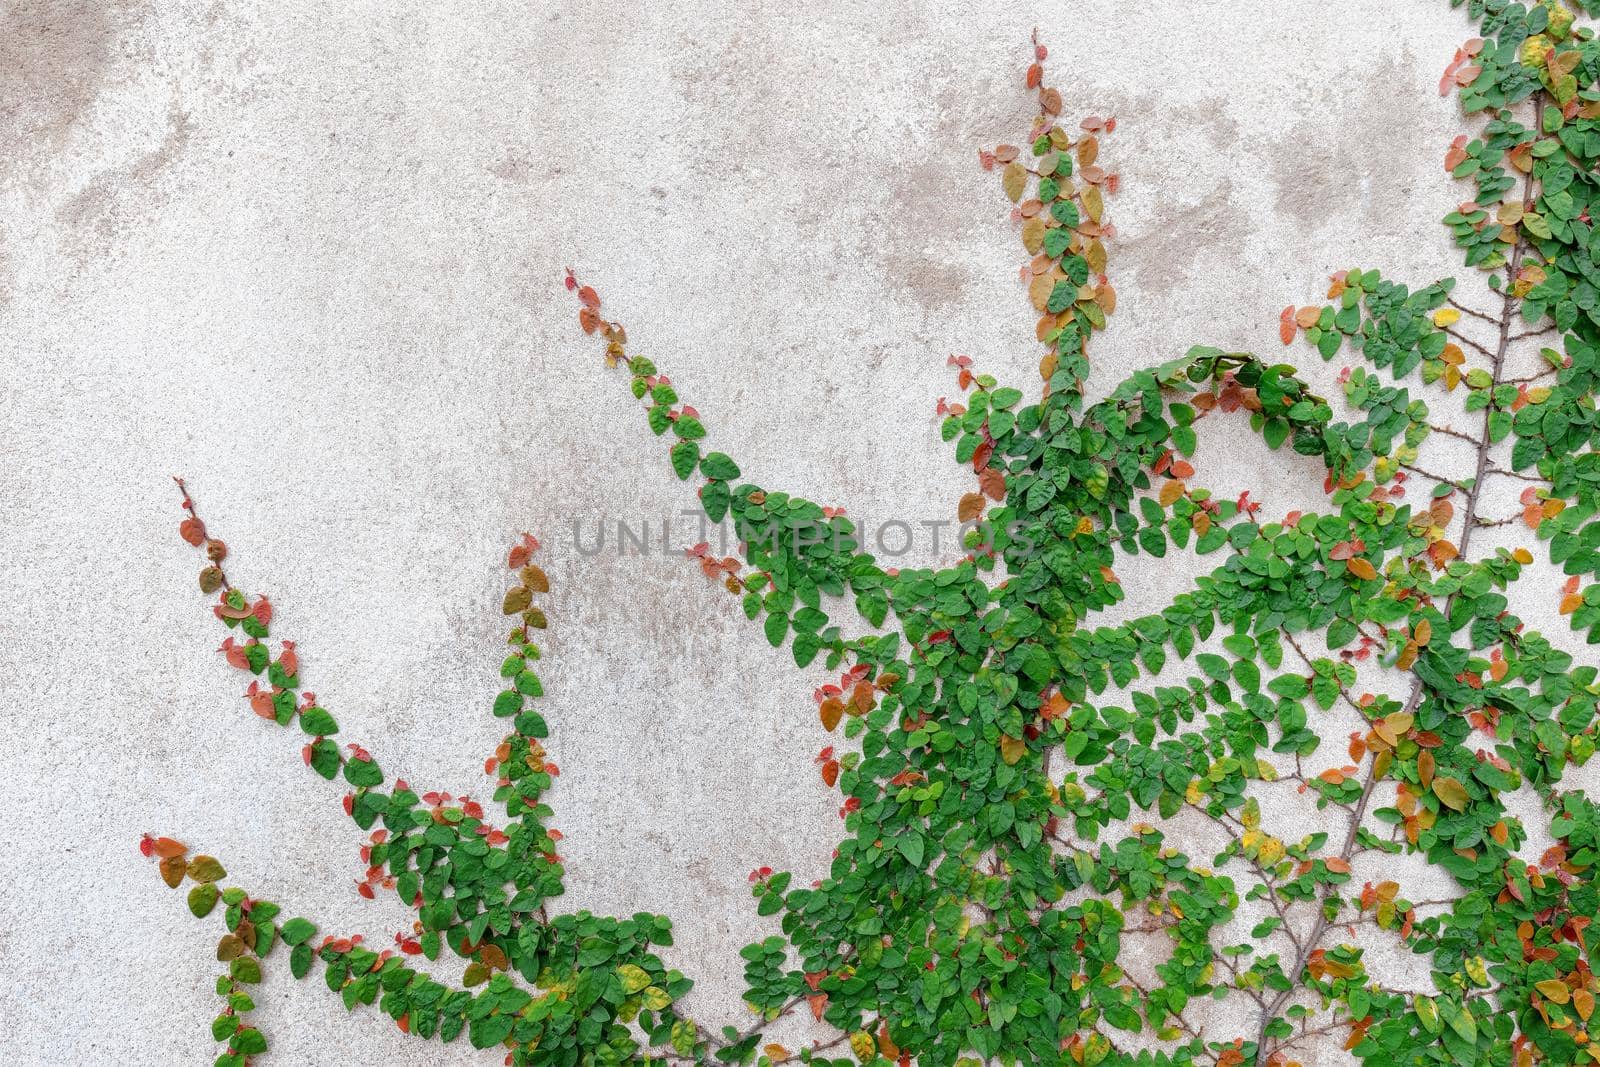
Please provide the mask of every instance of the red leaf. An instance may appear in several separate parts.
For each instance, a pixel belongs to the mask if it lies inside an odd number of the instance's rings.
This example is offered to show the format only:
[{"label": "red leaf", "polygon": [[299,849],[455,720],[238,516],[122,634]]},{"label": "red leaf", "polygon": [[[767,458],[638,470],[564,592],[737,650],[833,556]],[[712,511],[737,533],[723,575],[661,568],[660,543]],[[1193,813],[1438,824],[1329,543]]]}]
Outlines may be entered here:
[{"label": "red leaf", "polygon": [[198,547],[205,541],[205,528],[203,523],[196,517],[191,516],[183,520],[180,524],[180,536],[191,546]]},{"label": "red leaf", "polygon": [[248,696],[252,711],[260,717],[270,720],[276,720],[276,710],[273,699],[274,693],[270,690],[259,688],[252,682],[252,691]]},{"label": "red leaf", "polygon": [[508,567],[512,569],[519,569],[527,564],[530,555],[541,547],[538,540],[528,533],[523,533],[521,539],[510,551],[508,555]]}]

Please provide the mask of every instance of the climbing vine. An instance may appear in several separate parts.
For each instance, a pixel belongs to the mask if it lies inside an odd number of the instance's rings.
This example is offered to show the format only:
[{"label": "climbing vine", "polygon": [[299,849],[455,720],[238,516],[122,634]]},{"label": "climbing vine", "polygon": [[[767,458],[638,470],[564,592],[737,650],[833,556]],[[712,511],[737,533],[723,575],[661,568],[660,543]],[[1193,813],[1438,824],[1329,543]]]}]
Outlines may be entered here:
[{"label": "climbing vine", "polygon": [[[321,977],[349,1008],[373,1004],[410,1034],[505,1050],[508,1064],[731,1063],[1279,1065],[1331,1042],[1369,1064],[1591,1064],[1600,809],[1562,778],[1594,755],[1598,670],[1524,625],[1509,595],[1526,569],[1552,564],[1566,575],[1554,606],[1583,644],[1600,643],[1600,229],[1600,44],[1560,1],[1466,0],[1476,30],[1443,72],[1475,128],[1451,144],[1444,164],[1471,194],[1443,220],[1492,299],[1458,300],[1450,279],[1411,289],[1368,268],[1336,273],[1323,303],[1284,309],[1278,339],[1292,351],[1345,361],[1338,398],[1319,397],[1289,364],[1207,347],[1131,376],[1098,402],[1085,395],[1089,345],[1118,303],[1107,272],[1107,200],[1119,182],[1100,160],[1115,119],[1065,120],[1038,41],[1024,79],[1040,110],[1022,140],[979,153],[1015,208],[1043,353],[1037,401],[954,357],[962,399],[938,403],[944,436],[976,481],[957,509],[970,526],[961,562],[938,569],[885,569],[844,513],[746,480],[655,363],[634,353],[595,291],[569,274],[584,331],[600,338],[709,518],[737,529],[739,557],[690,552],[799,667],[825,671],[813,708],[821,787],[840,792],[843,835],[825,879],[807,887],[763,866],[750,874],[755,913],[773,934],[744,948],[748,1025],[711,1030],[679,1010],[691,982],[658,955],[673,939],[667,917],[556,911],[563,878],[539,670],[547,579],[530,536],[510,549],[504,688],[490,709],[509,731],[485,764],[493,792],[480,800],[393,782],[303,686],[295,644],[270,638],[272,604],[230,584],[226,555],[184,490],[181,535],[208,556],[201,575],[254,715],[299,733],[309,770],[344,785],[343,809],[365,833],[359,894],[396,893],[417,915],[389,944],[332,934],[226,883],[222,864],[166,837],[141,842],[198,917],[220,909],[218,1065],[239,1067],[267,1049],[251,993],[268,965]],[[1325,509],[1273,516],[1263,501],[1214,495],[1196,465],[1200,433],[1220,419],[1322,468]],[[1181,551],[1211,559],[1212,569],[1157,612],[1098,626],[1094,615],[1123,598],[1115,566]],[[803,1012],[834,1034],[792,1051],[766,1037],[770,1022]],[[1403,856],[1435,875],[1429,891],[1400,881]],[[1497,480],[1516,486],[1517,510],[1490,514]],[[1405,962],[1384,972],[1366,957],[1377,937]],[[1335,829],[1303,834],[1297,802]]]}]

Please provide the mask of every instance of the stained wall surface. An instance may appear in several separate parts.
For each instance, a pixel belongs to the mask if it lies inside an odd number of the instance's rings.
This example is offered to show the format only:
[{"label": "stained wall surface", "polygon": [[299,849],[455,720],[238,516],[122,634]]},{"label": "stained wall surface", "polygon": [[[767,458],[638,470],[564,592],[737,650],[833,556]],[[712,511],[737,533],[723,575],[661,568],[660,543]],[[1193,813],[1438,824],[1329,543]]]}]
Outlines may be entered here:
[{"label": "stained wall surface", "polygon": [[[970,480],[939,440],[934,401],[954,393],[951,352],[1031,390],[1039,353],[1017,269],[1023,256],[995,178],[977,167],[977,147],[1019,137],[1032,111],[1019,79],[1037,25],[1072,114],[1117,115],[1101,161],[1122,174],[1110,268],[1121,307],[1093,351],[1095,392],[1197,343],[1275,352],[1278,309],[1320,299],[1329,272],[1359,264],[1421,282],[1460,270],[1438,218],[1462,196],[1439,163],[1461,121],[1436,79],[1469,27],[1445,2],[1226,0],[1042,3],[609,4],[0,0],[0,750],[7,888],[0,896],[0,1040],[10,1064],[209,1063],[215,921],[195,922],[134,848],[141,831],[169,833],[223,859],[236,881],[336,929],[386,943],[408,915],[395,901],[356,898],[359,836],[339,811],[340,790],[305,772],[294,739],[251,718],[195,581],[170,475],[186,476],[241,585],[273,597],[277,633],[297,639],[308,685],[388,770],[423,786],[487,794],[505,545],[524,528],[541,534],[554,587],[546,680],[571,908],[671,913],[679,933],[668,960],[698,980],[690,1006],[712,1022],[743,1022],[740,946],[777,930],[755,914],[744,876],[759,864],[820,877],[838,833],[837,800],[816,778],[815,670],[799,671],[676,551],[580,553],[599,519],[660,523],[694,504],[625,389],[577,327],[562,268],[576,266],[753,479],[872,517],[948,519]],[[294,984],[279,969],[261,996],[273,1062],[335,1065],[497,1063],[497,1055],[409,1040],[373,1011],[350,1018],[319,983]],[[1321,495],[1308,469],[1218,427],[1199,460],[1220,490],[1298,507]],[[1140,560],[1122,572],[1132,610],[1158,608],[1193,571]],[[921,537],[905,563],[953,559]],[[1324,387],[1338,370],[1297,351]]]}]

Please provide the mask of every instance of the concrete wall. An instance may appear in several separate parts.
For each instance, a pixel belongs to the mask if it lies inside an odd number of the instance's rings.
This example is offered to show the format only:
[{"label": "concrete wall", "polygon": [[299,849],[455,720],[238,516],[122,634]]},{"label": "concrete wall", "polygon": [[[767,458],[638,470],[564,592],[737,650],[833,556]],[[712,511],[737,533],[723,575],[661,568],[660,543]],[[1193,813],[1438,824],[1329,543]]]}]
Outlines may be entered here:
[{"label": "concrete wall", "polygon": [[[679,556],[582,558],[571,542],[572,519],[669,517],[694,502],[576,318],[561,269],[578,267],[752,478],[866,515],[947,518],[970,480],[939,443],[933,401],[955,391],[944,357],[954,351],[1031,390],[1039,353],[1015,270],[1022,256],[995,178],[977,169],[976,147],[1018,137],[1031,109],[1018,84],[1030,28],[1039,26],[1071,113],[1117,114],[1102,160],[1123,174],[1110,267],[1122,306],[1094,353],[1096,390],[1198,342],[1274,351],[1278,308],[1320,298],[1329,271],[1364,264],[1423,282],[1457,269],[1438,217],[1462,196],[1439,165],[1458,112],[1434,87],[1467,23],[1440,0],[1012,3],[604,4],[0,0],[0,670],[8,793],[0,813],[11,886],[0,898],[5,1059],[26,1064],[209,1063],[215,921],[195,922],[134,848],[140,831],[168,832],[222,859],[238,882],[336,929],[387,942],[407,912],[354,895],[359,835],[339,812],[340,792],[300,767],[295,740],[250,718],[200,593],[169,474],[185,475],[241,586],[273,596],[279,634],[298,639],[306,682],[391,773],[437,789],[489,791],[480,764],[502,732],[486,711],[495,690],[503,548],[523,528],[541,533],[554,586],[547,678],[572,907],[672,913],[680,934],[669,960],[699,980],[691,1005],[712,1022],[741,1020],[739,946],[776,929],[753,915],[744,875],[760,863],[818,877],[837,833],[836,799],[815,778],[814,671],[800,672]],[[278,969],[261,996],[275,1064],[497,1063],[496,1055],[408,1040],[372,1011],[350,1019],[319,983],[294,984]],[[1254,444],[1208,442],[1216,482],[1293,506],[1316,487]],[[1170,573],[1135,564],[1122,575],[1136,606],[1153,609],[1176,588]]]}]

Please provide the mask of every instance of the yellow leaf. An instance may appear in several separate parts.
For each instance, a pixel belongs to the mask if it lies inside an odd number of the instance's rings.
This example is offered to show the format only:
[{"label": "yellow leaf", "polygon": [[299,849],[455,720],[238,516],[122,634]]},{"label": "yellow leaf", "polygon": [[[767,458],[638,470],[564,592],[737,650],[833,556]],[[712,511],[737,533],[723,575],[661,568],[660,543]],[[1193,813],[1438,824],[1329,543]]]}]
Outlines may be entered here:
[{"label": "yellow leaf", "polygon": [[1008,198],[1014,203],[1020,201],[1026,186],[1027,178],[1027,171],[1020,162],[1013,161],[1005,167],[1002,176],[1002,187]]},{"label": "yellow leaf", "polygon": [[1105,247],[1099,239],[1092,240],[1084,254],[1086,262],[1093,273],[1098,274],[1105,272],[1107,262],[1107,253]]},{"label": "yellow leaf", "polygon": [[1383,724],[1390,735],[1396,738],[1404,736],[1411,728],[1414,723],[1415,719],[1413,714],[1404,711],[1390,713],[1383,719]]},{"label": "yellow leaf", "polygon": [[1480,986],[1487,986],[1490,980],[1487,971],[1486,961],[1480,955],[1465,960],[1465,970],[1474,983]]},{"label": "yellow leaf", "polygon": [[1103,200],[1098,186],[1091,185],[1085,188],[1081,198],[1085,213],[1090,220],[1097,223],[1101,221],[1103,213]]},{"label": "yellow leaf", "polygon": [[1057,279],[1052,272],[1034,277],[1029,286],[1029,298],[1037,311],[1044,312],[1048,306],[1048,302]]},{"label": "yellow leaf", "polygon": [[1466,808],[1469,797],[1463,784],[1456,778],[1449,776],[1435,778],[1432,785],[1432,790],[1444,805],[1455,811],[1462,811]]},{"label": "yellow leaf", "polygon": [[1432,316],[1433,323],[1440,328],[1449,327],[1460,320],[1461,314],[1459,310],[1449,307],[1442,307],[1435,311]]},{"label": "yellow leaf", "polygon": [[1023,243],[1026,250],[1031,254],[1036,254],[1041,250],[1046,230],[1046,223],[1041,217],[1033,217],[1024,223],[1021,233]]},{"label": "yellow leaf", "polygon": [[1015,765],[1027,751],[1025,741],[1002,734],[1000,741],[1000,750],[1003,761],[1008,765]]},{"label": "yellow leaf", "polygon": [[618,967],[616,973],[621,981],[624,992],[630,995],[643,990],[651,984],[650,976],[644,969],[636,964],[628,963]]},{"label": "yellow leaf", "polygon": [[768,1044],[763,1047],[764,1054],[774,1063],[781,1063],[787,1060],[792,1055],[786,1047],[780,1044]]},{"label": "yellow leaf", "polygon": [[1558,979],[1549,979],[1536,983],[1535,988],[1544,998],[1558,1005],[1564,1005],[1570,1002],[1571,996],[1571,991],[1565,983]]}]

